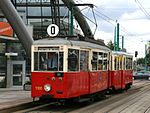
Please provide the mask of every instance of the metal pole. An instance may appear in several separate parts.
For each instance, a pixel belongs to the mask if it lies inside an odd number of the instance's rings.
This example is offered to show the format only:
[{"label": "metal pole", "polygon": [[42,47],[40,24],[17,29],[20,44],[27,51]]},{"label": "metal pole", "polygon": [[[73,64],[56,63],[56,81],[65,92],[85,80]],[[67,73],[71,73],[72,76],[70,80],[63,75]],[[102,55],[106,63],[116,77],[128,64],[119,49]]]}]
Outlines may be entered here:
[{"label": "metal pole", "polygon": [[137,71],[137,56],[136,58],[136,73]]},{"label": "metal pole", "polygon": [[94,39],[93,34],[90,27],[87,22],[85,18],[80,9],[76,6],[75,7],[75,3],[74,0],[62,0],[66,6],[67,6],[70,11],[72,6],[73,6],[74,13],[73,14],[75,18],[80,26],[86,38],[87,37],[91,39]]},{"label": "metal pole", "polygon": [[116,28],[115,26],[114,35],[114,51],[116,51]]},{"label": "metal pole", "polygon": [[117,23],[117,51],[119,51],[119,23]]},{"label": "metal pole", "polygon": [[122,50],[124,47],[124,36],[122,36]]},{"label": "metal pole", "polygon": [[24,48],[28,57],[32,56],[31,55],[31,46],[33,42],[33,38],[30,35],[24,23],[23,22],[23,21],[12,4],[10,0],[0,0],[0,7],[4,15],[7,19],[10,24],[17,35],[17,36]]},{"label": "metal pole", "polygon": [[70,35],[73,36],[73,6],[71,6],[71,18],[70,31]]}]

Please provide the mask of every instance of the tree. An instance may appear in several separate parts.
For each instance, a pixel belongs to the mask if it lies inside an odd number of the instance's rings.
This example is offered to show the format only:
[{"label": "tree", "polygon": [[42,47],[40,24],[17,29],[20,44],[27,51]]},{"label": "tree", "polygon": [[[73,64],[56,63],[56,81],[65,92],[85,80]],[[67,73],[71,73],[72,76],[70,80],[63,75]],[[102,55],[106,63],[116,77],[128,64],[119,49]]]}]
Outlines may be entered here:
[{"label": "tree", "polygon": [[145,59],[143,58],[138,58],[137,60],[137,64],[142,65],[144,65]]},{"label": "tree", "polygon": [[112,50],[114,50],[114,45],[111,40],[107,43],[108,48]]},{"label": "tree", "polygon": [[150,67],[150,53],[148,53],[145,58],[146,58],[146,61],[148,62],[146,62],[148,67],[149,65]]}]

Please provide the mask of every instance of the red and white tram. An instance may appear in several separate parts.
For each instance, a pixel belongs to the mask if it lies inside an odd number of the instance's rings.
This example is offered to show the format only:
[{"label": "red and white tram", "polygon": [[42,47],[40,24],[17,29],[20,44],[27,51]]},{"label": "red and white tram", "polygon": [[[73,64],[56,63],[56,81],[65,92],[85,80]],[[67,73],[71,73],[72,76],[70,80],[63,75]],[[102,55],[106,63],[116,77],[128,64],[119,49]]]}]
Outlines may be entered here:
[{"label": "red and white tram", "polygon": [[[132,84],[132,56],[125,53],[117,53],[113,52],[105,46],[100,45],[88,42],[82,41],[69,40],[61,38],[56,38],[54,39],[48,39],[38,40],[33,43],[32,48],[32,61],[31,65],[32,69],[32,97],[35,98],[37,97],[40,98],[45,96],[56,99],[68,99],[73,98],[98,94],[102,92],[112,88],[116,90],[119,89],[125,89]],[[52,58],[55,58],[55,65],[52,66],[54,63],[50,63],[51,67],[49,69],[48,62],[49,56],[53,56],[51,55],[55,56]],[[54,59],[50,61],[54,61]]]},{"label": "red and white tram", "polygon": [[111,65],[110,76],[109,74],[110,78],[109,76],[110,80],[109,81],[109,86],[115,90],[122,89],[129,89],[132,84],[133,80],[132,77],[133,79],[133,75],[132,64],[133,56],[125,52],[115,51],[113,51],[111,57],[112,62]]}]

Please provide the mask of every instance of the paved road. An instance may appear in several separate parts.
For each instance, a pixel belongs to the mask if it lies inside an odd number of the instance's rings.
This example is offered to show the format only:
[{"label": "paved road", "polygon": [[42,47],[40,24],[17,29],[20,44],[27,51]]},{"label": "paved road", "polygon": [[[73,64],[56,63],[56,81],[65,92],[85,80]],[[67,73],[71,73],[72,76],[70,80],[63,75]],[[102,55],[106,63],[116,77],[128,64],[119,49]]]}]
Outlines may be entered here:
[{"label": "paved road", "polygon": [[[124,92],[124,93],[113,96],[110,98],[105,100],[89,106],[85,107],[81,109],[75,110],[72,112],[71,113],[104,113],[150,113],[150,81],[136,81],[134,84],[133,88],[128,91],[129,92]],[[144,87],[142,87],[139,86],[143,86]],[[139,88],[137,87],[141,87],[140,88]]]},{"label": "paved road", "polygon": [[[150,113],[150,81],[143,81],[135,80],[134,83],[133,87],[127,92],[124,92],[120,94],[110,96],[109,95],[107,99],[103,99],[103,100],[92,103],[88,104],[90,103],[73,103],[69,105],[65,106],[58,106],[50,104],[45,105],[43,106],[32,108],[29,109],[31,110],[23,110],[23,112],[34,113]],[[22,112],[20,111],[21,112],[16,112],[18,113]]]},{"label": "paved road", "polygon": [[32,102],[31,93],[30,91],[23,91],[22,89],[18,88],[0,88],[0,110],[5,108],[9,108],[15,106],[25,103]]},{"label": "paved road", "polygon": [[108,95],[107,98],[97,101],[93,103],[83,102],[85,103],[72,103],[68,105],[64,106],[62,106],[50,103],[45,104],[43,103],[36,105],[32,103],[28,104],[28,102],[31,102],[32,100],[31,96],[29,91],[17,90],[19,91],[11,90],[13,91],[7,90],[1,90],[0,88],[0,108],[6,108],[20,104],[25,103],[27,103],[26,105],[12,110],[10,107],[9,111],[10,110],[9,112],[8,109],[2,110],[6,112],[4,113],[9,113],[13,111],[16,111],[16,113],[150,113],[150,81],[143,80],[145,81],[136,80],[135,82],[134,80],[134,84],[132,87],[128,92],[124,92],[120,94],[112,95]]}]

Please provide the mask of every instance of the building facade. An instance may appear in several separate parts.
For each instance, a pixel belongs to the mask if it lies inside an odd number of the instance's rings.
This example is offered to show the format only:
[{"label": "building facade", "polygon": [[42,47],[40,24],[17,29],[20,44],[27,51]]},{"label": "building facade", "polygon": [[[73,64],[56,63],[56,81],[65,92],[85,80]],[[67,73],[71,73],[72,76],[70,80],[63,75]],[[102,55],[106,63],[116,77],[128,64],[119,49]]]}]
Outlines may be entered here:
[{"label": "building facade", "polygon": [[[49,37],[47,33],[47,29],[48,25],[53,24],[51,23],[57,24],[60,30],[58,36],[65,36],[70,35],[71,29],[74,29],[74,31],[76,31],[73,35],[77,35],[75,34],[76,32],[79,34],[80,31],[75,29],[70,27],[71,18],[70,17],[70,13],[69,9],[65,6],[61,0],[11,0],[12,3],[18,12],[20,16],[24,22],[28,26],[29,31],[35,40],[36,40]],[[0,87],[6,87],[23,86],[27,80],[26,79],[30,80],[29,79],[31,66],[30,68],[30,61],[31,59],[26,56],[26,52],[25,51],[12,29],[12,35],[10,36],[11,35],[0,34]],[[4,16],[0,10],[0,22],[4,22],[8,23],[6,18]],[[2,30],[1,27],[0,30]]]},{"label": "building facade", "polygon": [[26,20],[25,18],[24,20],[25,24],[32,26],[33,26],[33,37],[35,40],[38,39],[50,37],[47,34],[47,29],[48,25],[52,24],[53,23],[58,25],[60,29],[59,35],[69,35],[70,29],[70,13],[68,9],[63,3],[61,0],[11,0],[14,5],[18,11],[26,12],[25,13]]}]

